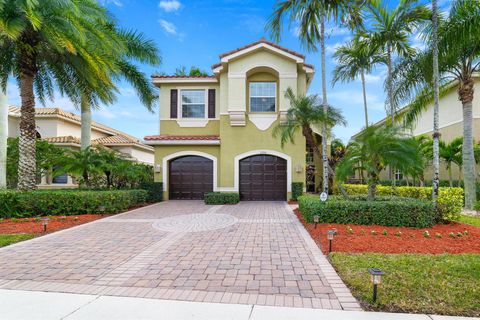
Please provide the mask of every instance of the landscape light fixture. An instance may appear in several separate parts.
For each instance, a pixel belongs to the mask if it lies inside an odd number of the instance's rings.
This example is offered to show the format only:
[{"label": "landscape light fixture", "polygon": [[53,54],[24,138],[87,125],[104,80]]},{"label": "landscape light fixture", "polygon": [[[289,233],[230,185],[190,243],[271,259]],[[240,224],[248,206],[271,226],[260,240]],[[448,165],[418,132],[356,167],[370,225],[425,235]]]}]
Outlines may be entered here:
[{"label": "landscape light fixture", "polygon": [[328,230],[327,234],[327,238],[329,241],[329,253],[333,252],[332,251],[332,242],[336,231],[334,230]]},{"label": "landscape light fixture", "polygon": [[100,205],[98,208],[98,209],[102,216],[105,212],[106,208],[104,205]]},{"label": "landscape light fixture", "polygon": [[368,271],[370,273],[371,277],[371,281],[373,285],[373,302],[375,303],[377,299],[377,288],[380,283],[381,285],[382,277],[384,274],[380,269],[376,268],[369,268]]},{"label": "landscape light fixture", "polygon": [[314,228],[316,229],[317,227],[318,222],[319,224],[319,217],[318,215],[314,215],[313,218],[313,219],[315,226]]},{"label": "landscape light fixture", "polygon": [[47,230],[47,226],[49,222],[49,218],[43,218],[42,220],[43,228],[43,232],[46,232]]}]

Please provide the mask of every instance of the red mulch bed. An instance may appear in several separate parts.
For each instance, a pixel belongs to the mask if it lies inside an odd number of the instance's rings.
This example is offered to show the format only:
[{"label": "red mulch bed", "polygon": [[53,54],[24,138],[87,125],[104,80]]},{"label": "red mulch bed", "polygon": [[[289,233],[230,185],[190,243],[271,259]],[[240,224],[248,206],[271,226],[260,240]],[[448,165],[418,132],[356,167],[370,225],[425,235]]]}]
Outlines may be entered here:
[{"label": "red mulch bed", "polygon": [[[419,229],[404,227],[389,227],[373,225],[318,224],[316,229],[313,224],[306,224],[298,209],[294,210],[300,220],[312,237],[320,247],[324,253],[328,252],[327,230],[336,229],[338,234],[334,236],[332,244],[332,251],[357,253],[364,252],[389,253],[411,253],[432,254],[453,253],[451,254],[470,253],[480,253],[480,228],[466,224],[458,223],[442,224],[436,225],[430,228]],[[456,235],[461,232],[463,236],[451,238],[449,235],[452,231]],[[424,231],[428,231],[430,237],[424,237]],[[372,230],[376,231],[378,235],[371,235]],[[396,236],[395,232],[401,232],[401,236]],[[389,235],[382,234],[385,229]],[[441,234],[441,238],[437,238],[436,234]],[[351,228],[350,232],[347,231],[347,227]]]},{"label": "red mulch bed", "polygon": [[[43,229],[43,224],[41,219],[31,218],[23,218],[19,219],[14,219],[14,222],[10,219],[0,220],[0,234],[19,234],[24,233],[41,235],[39,234],[44,234]],[[57,216],[49,217],[49,221],[47,227],[47,233],[69,228],[102,218],[109,216],[110,215],[84,214],[86,215],[70,216]]]}]

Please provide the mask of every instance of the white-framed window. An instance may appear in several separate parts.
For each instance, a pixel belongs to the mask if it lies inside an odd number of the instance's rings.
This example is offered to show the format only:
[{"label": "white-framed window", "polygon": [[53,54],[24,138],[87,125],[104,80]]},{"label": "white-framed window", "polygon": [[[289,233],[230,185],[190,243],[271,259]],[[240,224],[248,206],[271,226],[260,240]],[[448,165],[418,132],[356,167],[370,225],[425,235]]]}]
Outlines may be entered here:
[{"label": "white-framed window", "polygon": [[249,82],[249,92],[250,112],[276,112],[276,82]]},{"label": "white-framed window", "polygon": [[395,180],[403,180],[403,174],[400,170],[396,170],[395,173]]},{"label": "white-framed window", "polygon": [[206,118],[207,113],[206,106],[207,108],[206,100],[207,102],[206,94],[207,90],[203,89],[184,89],[180,90],[181,95],[179,115],[180,114],[182,118]]}]

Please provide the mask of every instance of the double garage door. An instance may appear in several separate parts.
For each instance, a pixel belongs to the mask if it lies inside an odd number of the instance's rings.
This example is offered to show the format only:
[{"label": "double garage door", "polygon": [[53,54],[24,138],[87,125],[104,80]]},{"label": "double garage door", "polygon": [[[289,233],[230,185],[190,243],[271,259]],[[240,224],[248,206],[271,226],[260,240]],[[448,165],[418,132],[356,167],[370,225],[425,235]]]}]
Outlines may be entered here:
[{"label": "double garage door", "polygon": [[[287,164],[286,160],[275,156],[267,155],[255,155],[240,160],[239,167],[239,178],[240,196],[241,200],[251,200],[255,201],[268,200],[277,200],[282,201],[286,200],[287,194]],[[169,199],[203,199],[204,193],[213,191],[213,161],[209,159],[199,156],[185,156],[170,161],[169,168]]]}]

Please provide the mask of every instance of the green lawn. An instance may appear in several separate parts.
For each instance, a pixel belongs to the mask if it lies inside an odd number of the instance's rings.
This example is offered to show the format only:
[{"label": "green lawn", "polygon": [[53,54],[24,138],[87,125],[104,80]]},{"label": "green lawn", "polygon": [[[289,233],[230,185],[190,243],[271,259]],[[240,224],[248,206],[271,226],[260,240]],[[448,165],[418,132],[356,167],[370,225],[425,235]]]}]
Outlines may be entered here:
[{"label": "green lawn", "polygon": [[[336,269],[344,281],[351,289],[355,297],[360,300],[367,309],[395,312],[426,313],[472,316],[480,316],[480,255],[470,254],[446,255],[394,254],[376,254],[370,253],[360,254],[332,253],[331,259]],[[384,280],[379,289],[379,294],[376,305],[372,303],[372,287],[367,269],[375,266],[385,272]]]},{"label": "green lawn", "polygon": [[462,214],[460,217],[459,222],[460,222],[480,227],[480,217],[471,216]]},{"label": "green lawn", "polygon": [[0,247],[2,247],[18,242],[28,240],[34,237],[34,235],[30,234],[0,234]]}]

